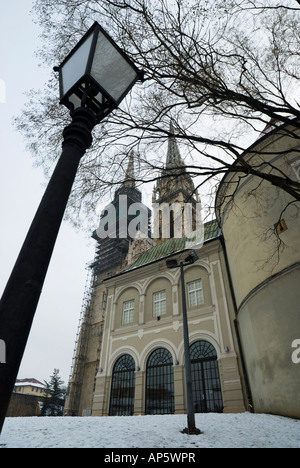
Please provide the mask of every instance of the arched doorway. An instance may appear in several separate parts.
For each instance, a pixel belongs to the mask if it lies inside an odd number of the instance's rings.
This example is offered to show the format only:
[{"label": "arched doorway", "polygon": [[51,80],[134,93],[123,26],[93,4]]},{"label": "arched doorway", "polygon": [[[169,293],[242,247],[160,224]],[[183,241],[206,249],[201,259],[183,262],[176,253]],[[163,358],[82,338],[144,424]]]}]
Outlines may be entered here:
[{"label": "arched doorway", "polygon": [[135,362],[131,355],[126,354],[120,357],[114,366],[111,389],[110,409],[109,414],[111,416],[132,416],[134,413],[135,382]]},{"label": "arched doorway", "polygon": [[174,393],[174,380],[173,361],[171,353],[166,348],[158,348],[150,356],[147,363],[146,382],[146,401],[145,414],[172,414],[175,412]]},{"label": "arched doorway", "polygon": [[194,405],[196,413],[203,413],[214,412],[223,413],[223,403],[219,370],[216,351],[213,345],[206,341],[202,340],[191,345],[190,350],[192,374],[193,390]]}]

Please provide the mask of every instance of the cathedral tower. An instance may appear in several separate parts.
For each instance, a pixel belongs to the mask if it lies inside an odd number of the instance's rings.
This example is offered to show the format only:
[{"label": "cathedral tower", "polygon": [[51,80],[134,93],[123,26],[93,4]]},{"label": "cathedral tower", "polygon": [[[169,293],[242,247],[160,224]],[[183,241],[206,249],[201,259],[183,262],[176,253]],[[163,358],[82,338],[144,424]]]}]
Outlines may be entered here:
[{"label": "cathedral tower", "polygon": [[[75,346],[74,355],[64,414],[68,416],[74,415],[78,416],[85,415],[90,415],[94,392],[95,378],[98,371],[103,330],[104,312],[106,305],[106,287],[102,282],[108,277],[119,273],[128,266],[128,253],[135,239],[130,235],[129,227],[142,212],[145,219],[144,224],[145,236],[150,236],[151,211],[142,202],[142,193],[136,188],[134,166],[134,153],[130,152],[129,161],[124,181],[116,192],[113,200],[103,211],[98,229],[94,231],[92,236],[97,242],[95,260],[88,265],[89,274]],[[139,224],[136,231],[140,236]]]},{"label": "cathedral tower", "polygon": [[[154,245],[159,245],[170,238],[181,237],[196,229],[196,223],[197,203],[201,203],[193,182],[192,178],[188,172],[185,164],[181,157],[175,135],[174,125],[171,120],[170,126],[167,156],[166,163],[161,173],[161,177],[154,188],[153,195],[154,233]],[[186,219],[190,212],[190,222]],[[186,233],[188,224],[190,227],[190,231]]]},{"label": "cathedral tower", "polygon": [[[93,232],[93,238],[98,241],[97,252],[94,268],[96,269],[97,274],[105,274],[116,273],[116,265],[118,270],[126,265],[126,260],[130,246],[134,238],[134,233],[130,233],[130,226],[138,216],[144,216],[143,228],[145,237],[150,237],[151,233],[150,229],[151,211],[142,202],[142,194],[136,187],[134,165],[134,154],[132,150],[129,156],[129,162],[124,181],[120,188],[116,191],[113,201],[105,207],[101,216],[99,228]],[[139,226],[137,226],[137,231],[139,230]]]}]

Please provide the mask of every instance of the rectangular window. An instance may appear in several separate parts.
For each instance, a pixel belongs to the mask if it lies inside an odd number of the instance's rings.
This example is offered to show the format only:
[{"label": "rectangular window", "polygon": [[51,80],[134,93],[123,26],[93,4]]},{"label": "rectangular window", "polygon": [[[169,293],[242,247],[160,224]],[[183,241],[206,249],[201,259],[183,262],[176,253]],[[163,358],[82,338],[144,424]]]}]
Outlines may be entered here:
[{"label": "rectangular window", "polygon": [[188,292],[189,304],[190,307],[194,307],[199,306],[204,304],[204,297],[202,284],[202,280],[197,280],[187,284],[188,288]]},{"label": "rectangular window", "polygon": [[134,320],[134,300],[132,300],[123,303],[123,313],[122,324],[124,325],[132,323]]},{"label": "rectangular window", "polygon": [[153,317],[159,317],[166,314],[166,291],[159,291],[161,292],[154,293],[153,296]]}]

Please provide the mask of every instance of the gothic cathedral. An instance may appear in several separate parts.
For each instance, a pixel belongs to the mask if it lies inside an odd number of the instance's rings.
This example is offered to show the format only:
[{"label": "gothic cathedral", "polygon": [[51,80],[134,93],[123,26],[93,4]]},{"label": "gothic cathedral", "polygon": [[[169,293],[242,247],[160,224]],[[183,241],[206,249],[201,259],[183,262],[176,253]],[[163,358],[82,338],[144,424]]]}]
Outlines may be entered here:
[{"label": "gothic cathedral", "polygon": [[[198,231],[197,216],[200,200],[189,172],[181,157],[171,123],[166,163],[154,190],[152,213],[142,202],[142,195],[134,183],[134,159],[131,153],[125,180],[102,215],[102,230],[109,233],[111,229],[117,236],[103,236],[99,230],[92,234],[97,243],[96,256],[89,269],[91,276],[83,306],[64,415],[91,416],[109,416],[186,413],[184,353],[181,276],[180,268],[169,268],[170,262],[177,266],[191,254],[186,235],[187,225],[193,233]],[[241,185],[235,172],[229,172],[220,183],[216,199],[216,219],[203,224],[202,242],[194,245],[195,261],[184,268],[185,299],[188,317],[194,412],[233,412],[253,411],[300,417],[299,371],[292,359],[292,345],[300,336],[299,296],[300,262],[299,219],[288,195],[265,182],[258,184],[253,177],[246,177]],[[260,158],[264,151],[271,167],[276,159],[282,170],[292,173],[297,156],[296,142],[287,125],[260,136],[244,158]],[[135,238],[128,234],[133,221],[130,208],[137,203],[144,214],[136,228]],[[285,247],[271,269],[268,263],[279,237]],[[274,230],[274,237],[263,235]],[[153,219],[153,233],[151,233],[151,214]],[[258,195],[250,198],[255,188]],[[279,224],[287,229],[278,230]]]}]

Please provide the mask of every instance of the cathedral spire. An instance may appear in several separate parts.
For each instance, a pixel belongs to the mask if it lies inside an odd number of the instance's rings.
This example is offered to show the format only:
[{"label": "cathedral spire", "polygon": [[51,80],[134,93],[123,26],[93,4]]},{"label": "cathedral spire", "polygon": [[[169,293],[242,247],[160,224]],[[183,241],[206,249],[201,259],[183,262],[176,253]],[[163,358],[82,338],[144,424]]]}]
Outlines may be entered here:
[{"label": "cathedral spire", "polygon": [[[132,149],[128,154],[124,162],[128,162],[128,164],[123,181],[120,186],[115,193],[115,200],[119,198],[119,195],[126,195],[135,199],[135,202],[141,202],[142,198],[142,194],[140,190],[136,187],[135,170],[135,153]],[[125,167],[124,170],[125,172]]]},{"label": "cathedral spire", "polygon": [[[174,211],[176,206],[180,205],[183,211],[185,203],[192,204],[192,230],[196,227],[197,204],[200,200],[192,179],[180,154],[179,148],[175,136],[175,128],[171,120],[168,141],[168,147],[166,164],[161,173],[162,177],[157,182],[154,188],[152,202],[160,211],[162,206],[169,205],[170,209],[170,228],[169,237],[163,236],[163,218],[160,214],[154,221],[155,224],[154,229],[158,236],[154,238],[154,245],[158,245],[166,240],[175,236],[175,231],[178,226],[174,216]],[[186,232],[183,220],[182,233]]]},{"label": "cathedral spire", "polygon": [[129,155],[129,161],[123,186],[129,188],[134,189],[136,185],[135,182],[134,160],[134,152],[132,149]]},{"label": "cathedral spire", "polygon": [[184,164],[181,158],[180,153],[176,139],[174,135],[175,135],[175,131],[172,119],[170,122],[170,129],[169,131],[170,135],[168,141],[168,147],[167,158],[166,169],[183,166]]}]

